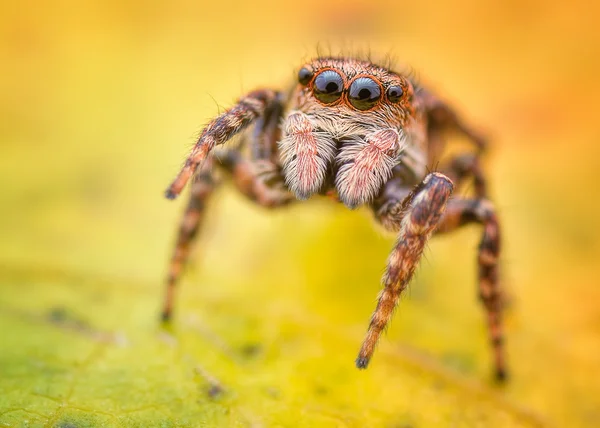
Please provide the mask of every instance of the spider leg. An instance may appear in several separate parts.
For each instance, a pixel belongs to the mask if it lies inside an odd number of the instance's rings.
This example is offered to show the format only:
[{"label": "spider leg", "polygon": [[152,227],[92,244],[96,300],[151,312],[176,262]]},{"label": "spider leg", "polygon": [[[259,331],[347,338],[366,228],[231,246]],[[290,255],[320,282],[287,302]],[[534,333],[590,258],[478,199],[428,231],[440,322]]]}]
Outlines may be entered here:
[{"label": "spider leg", "polygon": [[476,146],[478,154],[484,152],[488,145],[486,138],[470,126],[458,115],[456,111],[438,97],[428,90],[421,87],[416,94],[417,100],[425,109],[427,121],[427,149],[430,168],[434,166],[443,153],[446,145],[446,134],[450,131],[458,132],[466,137]]},{"label": "spider leg", "polygon": [[284,101],[282,93],[278,93],[276,98],[269,104],[262,115],[258,119],[252,136],[251,145],[251,159],[255,160],[264,159],[270,159],[274,162],[277,162],[277,142],[279,141],[281,134],[280,124],[284,109]]},{"label": "spider leg", "polygon": [[165,299],[163,304],[162,317],[163,321],[168,321],[172,315],[173,304],[175,296],[175,289],[186,261],[187,261],[193,241],[197,234],[204,216],[206,202],[212,193],[217,183],[214,176],[213,167],[214,160],[211,156],[203,165],[199,171],[194,175],[189,202],[180,224],[176,243],[169,266],[169,271],[166,282],[166,290]]},{"label": "spider leg", "polygon": [[410,193],[410,189],[404,183],[401,177],[394,177],[386,183],[380,195],[372,202],[371,207],[377,220],[383,225],[385,229],[391,232],[396,232],[400,231],[403,213],[403,202]]},{"label": "spider leg", "polygon": [[262,115],[271,103],[278,97],[278,92],[268,89],[254,91],[241,98],[236,105],[213,120],[206,126],[179,173],[167,190],[165,194],[168,199],[175,199],[195,171],[207,158],[210,152],[215,146],[223,144],[244,129]]},{"label": "spider leg", "polygon": [[440,166],[440,170],[454,182],[456,188],[460,187],[469,176],[473,176],[475,197],[479,199],[486,198],[487,196],[487,181],[481,168],[480,161],[480,154],[476,153],[463,153],[452,158],[444,165]]},{"label": "spider leg", "polygon": [[284,206],[295,200],[294,194],[290,193],[284,183],[284,178],[279,167],[270,160],[266,159],[250,160],[246,159],[238,152],[231,151],[226,153],[220,158],[221,162],[220,166],[230,174],[237,189],[250,200],[264,207],[273,208]]},{"label": "spider leg", "polygon": [[507,376],[504,352],[502,318],[502,296],[498,276],[498,265],[501,241],[499,224],[495,209],[490,201],[485,199],[454,199],[449,202],[446,211],[442,217],[437,233],[444,233],[452,231],[466,224],[477,223],[483,225],[483,235],[479,246],[478,255],[479,296],[487,312],[490,338],[494,353],[496,378],[503,381]]},{"label": "spider leg", "polygon": [[238,151],[230,151],[219,157],[223,164],[218,164],[214,158],[210,158],[195,175],[192,184],[190,200],[181,222],[175,247],[170,264],[166,284],[166,292],[162,314],[163,322],[171,319],[176,286],[189,255],[193,241],[197,235],[203,219],[206,203],[217,183],[212,172],[213,164],[217,164],[231,174],[234,183],[239,190],[252,201],[264,207],[273,208],[286,205],[296,199],[283,185],[283,177],[273,163],[267,160],[251,161],[243,158]]},{"label": "spider leg", "polygon": [[383,278],[384,288],[381,292],[365,338],[356,360],[356,366],[360,369],[366,368],[381,334],[388,323],[399,300],[400,295],[411,279],[420,259],[427,241],[437,226],[453,189],[453,184],[447,177],[439,173],[431,173],[405,197],[401,204],[399,211],[402,217],[398,240],[388,259],[388,265]]},{"label": "spider leg", "polygon": [[251,161],[244,159],[238,150],[229,150],[219,156],[209,156],[206,161],[194,175],[189,203],[180,225],[177,241],[171,260],[167,279],[166,292],[162,315],[163,320],[167,321],[171,318],[176,285],[189,255],[191,247],[201,225],[207,200],[212,193],[217,183],[214,168],[219,167],[231,174],[238,189],[249,198],[261,205],[269,207],[274,207],[284,205],[293,200],[293,196],[285,189],[284,180],[279,167],[269,159],[276,154],[272,151],[276,146],[276,140],[279,135],[279,121],[282,109],[279,95],[258,119],[253,133],[250,139],[251,152],[256,159]]},{"label": "spider leg", "polygon": [[486,180],[480,168],[480,159],[482,152],[486,149],[488,144],[485,138],[465,123],[453,109],[436,96],[427,90],[421,89],[418,95],[425,106],[428,123],[427,135],[428,143],[428,154],[430,163],[434,163],[441,155],[446,144],[445,134],[449,131],[457,131],[467,137],[478,149],[477,153],[460,154],[452,158],[446,165],[442,166],[440,170],[451,179],[457,188],[461,185],[464,180],[470,175],[474,177],[475,193],[478,198],[485,198],[487,194]]},{"label": "spider leg", "polygon": [[421,89],[419,96],[424,104],[427,113],[428,123],[428,133],[430,136],[444,130],[454,130],[461,133],[473,142],[480,151],[484,151],[487,147],[487,140],[481,134],[471,127],[461,119],[455,110],[439,98],[427,90]]}]

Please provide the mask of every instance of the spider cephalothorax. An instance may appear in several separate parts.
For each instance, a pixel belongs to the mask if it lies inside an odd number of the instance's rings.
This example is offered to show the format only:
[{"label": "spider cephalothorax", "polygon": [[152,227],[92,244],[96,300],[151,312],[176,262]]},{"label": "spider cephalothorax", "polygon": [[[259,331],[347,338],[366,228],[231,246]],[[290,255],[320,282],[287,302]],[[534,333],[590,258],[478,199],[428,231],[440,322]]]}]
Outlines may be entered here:
[{"label": "spider cephalothorax", "polygon": [[[305,199],[323,188],[327,174],[331,176],[340,199],[347,206],[353,208],[374,198],[383,184],[392,174],[392,169],[399,163],[401,152],[406,156],[424,154],[423,148],[411,151],[409,141],[420,143],[410,134],[418,124],[417,113],[412,103],[414,92],[411,82],[402,76],[365,62],[325,58],[316,60],[302,67],[299,72],[299,82],[289,101],[288,112],[283,124],[283,137],[279,144],[286,183],[298,199]],[[423,158],[420,165],[426,165]]]},{"label": "spider cephalothorax", "polygon": [[[384,286],[356,362],[357,367],[366,368],[380,335],[390,319],[401,294],[411,279],[428,240],[433,233],[444,233],[473,222],[482,224],[484,231],[479,250],[479,294],[487,311],[498,379],[505,377],[501,321],[501,299],[498,281],[498,261],[500,246],[499,226],[493,206],[486,198],[485,180],[479,167],[479,156],[485,142],[458,118],[451,108],[406,76],[369,62],[348,58],[318,58],[300,67],[293,89],[287,93],[269,89],[256,90],[241,98],[236,105],[215,119],[204,129],[181,171],[167,191],[167,197],[175,198],[193,175],[191,198],[181,226],[167,281],[167,293],[163,315],[165,320],[171,317],[174,287],[189,253],[189,247],[201,223],[206,201],[215,187],[214,168],[220,168],[229,174],[240,191],[254,202],[266,207],[275,208],[318,194],[331,196],[351,208],[368,204],[377,219],[385,228],[398,234],[398,240],[390,255],[384,279]],[[478,148],[477,152],[458,155],[440,167],[440,172],[429,173],[445,146],[444,133],[457,130],[473,141]],[[475,185],[475,197],[450,199],[451,191],[471,176]],[[241,133],[241,146],[219,154],[216,163],[212,149]]]}]

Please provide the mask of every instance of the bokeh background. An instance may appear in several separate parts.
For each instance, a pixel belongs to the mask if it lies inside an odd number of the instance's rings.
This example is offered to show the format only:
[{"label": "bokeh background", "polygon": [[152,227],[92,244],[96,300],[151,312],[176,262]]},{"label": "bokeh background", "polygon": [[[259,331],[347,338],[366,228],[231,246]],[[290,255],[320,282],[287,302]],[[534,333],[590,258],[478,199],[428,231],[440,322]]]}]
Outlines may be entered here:
[{"label": "bokeh background", "polygon": [[[295,2],[89,1],[2,1],[0,18],[0,422],[7,426],[477,426],[597,426],[600,422],[600,231],[598,227],[600,148],[598,120],[600,41],[598,6],[591,2],[506,1],[398,2]],[[162,330],[157,322],[164,275],[183,201],[170,202],[161,197],[204,123],[246,91],[261,86],[287,87],[303,60],[316,54],[318,44],[326,51],[363,49],[397,58],[492,138],[493,147],[486,159],[492,193],[504,226],[503,282],[511,297],[506,319],[511,382],[501,388],[492,383],[484,315],[476,299],[475,250],[481,230],[474,226],[434,241],[368,371],[359,372],[352,365],[380,287],[379,279],[394,239],[374,229],[368,212],[352,212],[319,199],[271,213],[251,205],[226,185],[212,201],[202,240],[180,289],[178,312],[172,330]]]}]

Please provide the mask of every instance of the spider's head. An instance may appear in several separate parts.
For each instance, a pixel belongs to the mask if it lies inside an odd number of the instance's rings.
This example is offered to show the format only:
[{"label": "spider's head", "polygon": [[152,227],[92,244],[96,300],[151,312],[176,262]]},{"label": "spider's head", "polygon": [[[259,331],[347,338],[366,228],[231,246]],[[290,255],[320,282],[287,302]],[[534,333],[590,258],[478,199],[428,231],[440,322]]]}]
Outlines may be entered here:
[{"label": "spider's head", "polygon": [[387,122],[388,126],[401,127],[406,119],[412,112],[411,102],[414,90],[410,81],[403,76],[365,61],[341,58],[319,58],[301,67],[298,73],[298,85],[295,91],[295,103],[297,109],[318,118],[326,119],[333,116],[333,120],[364,121],[383,126],[383,122]]},{"label": "spider's head", "polygon": [[414,90],[413,85],[406,77],[366,61],[343,58],[318,58],[301,67],[298,73],[298,81],[290,100],[290,111],[284,124],[284,136],[280,145],[287,184],[299,198],[303,199],[320,190],[326,183],[325,177],[332,174],[338,195],[347,206],[352,207],[371,200],[389,176],[409,138],[411,124],[415,122],[415,110],[412,102]]}]

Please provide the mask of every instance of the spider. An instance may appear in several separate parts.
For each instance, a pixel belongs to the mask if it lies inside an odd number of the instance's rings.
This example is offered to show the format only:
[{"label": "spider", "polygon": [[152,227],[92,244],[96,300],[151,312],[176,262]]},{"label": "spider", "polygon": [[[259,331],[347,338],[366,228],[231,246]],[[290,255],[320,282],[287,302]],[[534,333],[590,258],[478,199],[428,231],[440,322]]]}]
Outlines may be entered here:
[{"label": "spider", "polygon": [[[504,380],[506,375],[501,314],[502,304],[498,278],[498,265],[500,246],[499,222],[493,205],[486,197],[486,180],[480,167],[480,159],[487,141],[461,120],[453,109],[410,77],[365,60],[341,57],[318,57],[302,66],[297,75],[297,81],[288,92],[266,89],[255,90],[241,97],[235,105],[210,122],[204,129],[181,170],[166,192],[166,198],[174,199],[191,179],[191,197],[180,225],[166,283],[166,295],[162,315],[164,321],[171,319],[175,288],[204,215],[206,203],[217,185],[216,170],[223,170],[242,194],[259,205],[272,209],[307,199],[314,195],[328,196],[352,209],[365,204],[385,229],[396,233],[398,238],[389,256],[383,280],[383,288],[355,363],[359,369],[367,368],[381,334],[390,320],[401,294],[410,282],[428,241],[433,234],[447,233],[467,224],[478,223],[484,228],[477,256],[480,298],[486,311],[497,380]],[[445,148],[445,136],[450,131],[458,132],[473,143],[475,150],[455,156],[438,168],[438,172],[428,172]],[[470,178],[474,181],[474,197],[450,199],[454,188]],[[240,133],[240,146],[218,154],[214,149]]]}]

